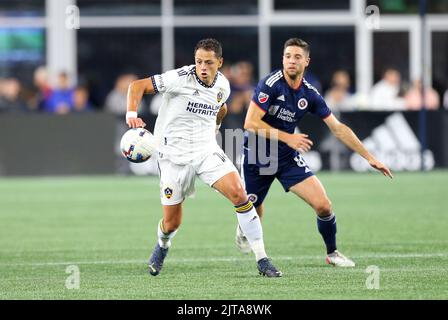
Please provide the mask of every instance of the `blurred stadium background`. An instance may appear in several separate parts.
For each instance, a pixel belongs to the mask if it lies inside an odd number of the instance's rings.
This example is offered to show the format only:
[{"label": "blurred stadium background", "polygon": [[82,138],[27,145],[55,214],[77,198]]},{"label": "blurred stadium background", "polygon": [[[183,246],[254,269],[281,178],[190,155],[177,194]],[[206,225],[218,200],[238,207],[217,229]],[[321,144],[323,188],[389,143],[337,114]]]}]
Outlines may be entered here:
[{"label": "blurred stadium background", "polygon": [[[283,42],[290,37],[300,37],[311,44],[311,64],[306,76],[319,90],[335,113],[356,132],[368,148],[395,171],[417,171],[397,175],[396,187],[389,185],[377,195],[371,188],[384,188],[370,173],[365,163],[336,140],[318,119],[307,117],[298,129],[311,135],[316,147],[304,157],[315,171],[324,171],[322,179],[335,188],[333,202],[349,212],[340,219],[357,229],[357,209],[367,213],[363,221],[378,221],[376,235],[369,228],[346,234],[346,244],[364,265],[369,263],[366,250],[375,251],[379,258],[392,254],[390,288],[384,295],[371,295],[366,298],[446,298],[448,291],[441,264],[447,260],[445,229],[447,221],[439,221],[447,186],[448,148],[448,0],[235,0],[217,1],[181,0],[0,0],[0,169],[1,267],[4,277],[0,297],[13,298],[244,298],[230,283],[203,296],[188,286],[180,293],[174,292],[178,281],[189,281],[181,277],[185,260],[177,260],[177,276],[166,285],[172,289],[168,294],[147,293],[140,277],[131,279],[137,291],[127,291],[95,281],[113,270],[125,288],[129,279],[124,275],[143,272],[134,261],[144,261],[153,240],[151,233],[160,216],[157,181],[154,161],[137,165],[128,163],[119,153],[118,142],[126,128],[124,120],[127,87],[132,80],[193,63],[193,47],[200,38],[214,37],[223,43],[225,64],[221,71],[231,80],[232,94],[228,102],[229,112],[221,129],[241,129],[254,85],[274,68],[280,68]],[[340,283],[349,287],[347,296],[317,277],[307,284],[314,293],[308,296],[302,292],[265,295],[257,291],[258,280],[251,280],[246,297],[267,298],[363,298],[364,291],[351,282],[353,278],[338,271]],[[72,296],[63,290],[65,272],[56,276],[60,266],[85,259],[100,262],[90,265],[96,273],[85,284],[97,288],[104,285],[107,289]],[[212,249],[202,250],[193,222],[207,223],[208,216],[203,207],[214,207],[215,203],[198,197],[189,208],[204,213],[185,221],[185,233],[179,234],[180,258],[209,253]],[[233,246],[234,222],[226,210],[218,208],[219,222],[228,226],[224,231],[211,228],[209,233],[227,257],[235,254]],[[284,248],[286,227],[277,224],[267,216],[266,223],[267,245],[280,255],[298,255],[292,244]],[[300,223],[307,223],[301,234],[309,234],[314,241],[306,244],[304,253],[313,256],[322,252],[310,211],[303,205]],[[321,261],[311,257],[300,274],[289,259],[280,260],[294,276],[327,277],[330,272],[315,268]],[[152,131],[159,105],[158,96],[145,96],[139,110]],[[200,267],[185,272],[207,272],[204,262],[226,279],[229,271],[206,258]],[[239,147],[229,144],[225,150],[239,167]],[[352,190],[358,197],[348,197],[343,190],[349,183],[358,183],[365,188]],[[284,203],[278,185],[274,191],[272,210]],[[410,274],[401,274],[402,261],[416,259]],[[429,273],[425,287],[414,285],[413,280],[425,271]],[[358,241],[363,234],[371,234],[379,247]],[[251,261],[247,259],[240,264],[249,276],[253,273]],[[423,229],[414,229],[404,221],[419,220]],[[132,210],[133,227],[122,213]],[[423,190],[427,202],[420,202],[418,189]],[[123,265],[106,262],[117,258],[124,259]],[[135,194],[127,191],[133,187],[146,190]],[[419,260],[419,253],[430,260],[426,264]],[[182,250],[182,237],[191,244]],[[364,282],[363,269],[355,276]],[[350,171],[357,171],[361,180],[356,180]],[[384,209],[376,216],[372,206]],[[401,230],[415,230],[396,234],[395,227]],[[402,190],[410,192],[404,202]],[[162,283],[158,283],[157,292],[163,292]],[[33,281],[37,284],[28,288],[27,281]],[[30,272],[29,278],[22,278],[23,272]],[[300,285],[288,279],[292,288]],[[237,265],[230,260],[229,270]],[[378,197],[386,197],[379,206]],[[297,201],[289,204],[297,210]],[[426,8],[422,16],[422,1]],[[110,241],[116,235],[120,241]]]}]

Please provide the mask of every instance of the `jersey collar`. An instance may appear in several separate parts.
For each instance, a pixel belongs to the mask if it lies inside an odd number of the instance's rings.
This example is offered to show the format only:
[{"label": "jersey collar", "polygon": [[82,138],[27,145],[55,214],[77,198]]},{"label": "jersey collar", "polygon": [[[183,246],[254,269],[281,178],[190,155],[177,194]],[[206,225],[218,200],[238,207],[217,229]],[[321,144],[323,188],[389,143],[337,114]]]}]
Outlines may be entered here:
[{"label": "jersey collar", "polygon": [[215,84],[217,80],[219,72],[219,71],[217,72],[213,81],[210,86],[205,83],[197,76],[196,70],[194,67],[194,73],[195,77],[199,84],[206,88],[212,88]]}]

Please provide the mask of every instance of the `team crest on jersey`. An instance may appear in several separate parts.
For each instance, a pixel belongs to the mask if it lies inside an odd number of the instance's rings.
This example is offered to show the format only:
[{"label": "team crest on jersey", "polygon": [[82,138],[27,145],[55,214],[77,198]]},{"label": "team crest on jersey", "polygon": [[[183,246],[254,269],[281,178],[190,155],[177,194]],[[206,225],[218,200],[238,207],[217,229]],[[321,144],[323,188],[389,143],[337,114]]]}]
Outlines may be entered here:
[{"label": "team crest on jersey", "polygon": [[269,95],[266,94],[262,92],[260,92],[258,96],[258,98],[259,102],[263,104],[264,103],[269,99]]},{"label": "team crest on jersey", "polygon": [[301,98],[298,102],[298,107],[301,111],[302,110],[306,109],[308,105],[308,101],[304,98]]},{"label": "team crest on jersey", "polygon": [[170,199],[171,198],[173,194],[173,190],[170,188],[168,187],[164,189],[164,196],[168,199]]},{"label": "team crest on jersey", "polygon": [[280,106],[278,105],[271,105],[268,110],[268,113],[271,115],[275,115],[277,112]]},{"label": "team crest on jersey", "polygon": [[217,102],[220,103],[223,97],[223,93],[224,92],[220,91],[219,92],[217,95]]}]

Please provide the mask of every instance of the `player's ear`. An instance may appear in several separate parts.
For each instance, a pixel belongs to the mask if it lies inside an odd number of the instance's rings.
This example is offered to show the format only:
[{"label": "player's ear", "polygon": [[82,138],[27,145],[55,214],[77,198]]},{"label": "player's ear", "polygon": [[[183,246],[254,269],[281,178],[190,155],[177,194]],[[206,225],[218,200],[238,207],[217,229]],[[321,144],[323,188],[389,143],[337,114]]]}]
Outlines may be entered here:
[{"label": "player's ear", "polygon": [[224,59],[223,61],[223,57],[219,57],[221,58],[218,58],[218,69],[222,67]]},{"label": "player's ear", "polygon": [[306,67],[308,67],[310,63],[311,59],[309,55],[308,56],[306,59]]}]

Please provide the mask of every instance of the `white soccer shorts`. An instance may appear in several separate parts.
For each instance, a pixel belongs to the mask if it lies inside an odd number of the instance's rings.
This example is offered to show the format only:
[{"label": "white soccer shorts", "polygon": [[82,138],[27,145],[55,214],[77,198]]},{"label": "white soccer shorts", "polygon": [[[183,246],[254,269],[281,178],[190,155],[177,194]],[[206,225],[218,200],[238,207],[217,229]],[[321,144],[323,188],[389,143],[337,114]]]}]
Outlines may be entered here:
[{"label": "white soccer shorts", "polygon": [[239,173],[234,165],[221,148],[218,146],[200,160],[196,164],[180,165],[171,162],[169,159],[159,158],[158,161],[160,180],[160,196],[162,205],[175,205],[181,203],[186,197],[194,194],[195,188],[195,177],[197,176],[205,183],[211,187],[218,180],[229,173],[234,172]]}]

